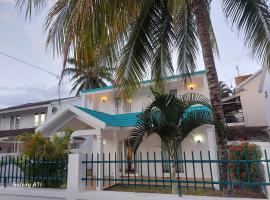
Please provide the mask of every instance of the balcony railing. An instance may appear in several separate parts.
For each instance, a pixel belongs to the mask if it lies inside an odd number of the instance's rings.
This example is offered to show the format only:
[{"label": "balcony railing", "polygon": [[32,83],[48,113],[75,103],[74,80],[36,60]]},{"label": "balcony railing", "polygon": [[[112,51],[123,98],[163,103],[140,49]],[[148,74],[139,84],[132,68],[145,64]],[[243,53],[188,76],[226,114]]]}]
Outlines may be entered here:
[{"label": "balcony railing", "polygon": [[224,114],[225,120],[226,123],[229,124],[240,123],[244,123],[244,115],[242,111],[236,111],[238,112],[234,112],[226,113]]}]

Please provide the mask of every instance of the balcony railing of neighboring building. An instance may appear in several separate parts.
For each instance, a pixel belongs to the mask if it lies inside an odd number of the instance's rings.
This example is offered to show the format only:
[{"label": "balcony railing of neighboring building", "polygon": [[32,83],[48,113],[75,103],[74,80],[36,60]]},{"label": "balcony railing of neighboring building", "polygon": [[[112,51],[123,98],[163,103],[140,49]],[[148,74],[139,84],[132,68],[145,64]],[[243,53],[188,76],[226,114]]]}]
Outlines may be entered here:
[{"label": "balcony railing of neighboring building", "polygon": [[242,107],[240,97],[239,95],[236,95],[232,96],[222,100],[223,111],[224,111],[225,122],[228,124],[235,125],[233,124],[239,125],[243,125],[244,121],[244,116]]},{"label": "balcony railing of neighboring building", "polygon": [[225,121],[227,123],[239,123],[244,122],[244,115],[242,110],[237,111],[228,113],[224,113]]}]

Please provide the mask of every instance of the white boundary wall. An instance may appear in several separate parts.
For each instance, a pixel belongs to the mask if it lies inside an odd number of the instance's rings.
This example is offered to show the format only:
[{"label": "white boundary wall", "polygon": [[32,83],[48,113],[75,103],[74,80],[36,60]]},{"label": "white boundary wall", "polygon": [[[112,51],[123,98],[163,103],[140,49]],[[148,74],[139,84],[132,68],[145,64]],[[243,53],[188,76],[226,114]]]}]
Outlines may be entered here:
[{"label": "white boundary wall", "polygon": [[229,200],[227,199],[234,200],[255,200],[257,199],[239,198],[213,197],[203,196],[186,196],[180,197],[176,195],[164,194],[137,193],[125,192],[96,191],[80,192],[72,195],[66,190],[61,190],[39,189],[34,189],[4,188],[0,188],[0,200],[108,200],[112,199],[121,200],[165,200],[163,199],[172,200]]}]

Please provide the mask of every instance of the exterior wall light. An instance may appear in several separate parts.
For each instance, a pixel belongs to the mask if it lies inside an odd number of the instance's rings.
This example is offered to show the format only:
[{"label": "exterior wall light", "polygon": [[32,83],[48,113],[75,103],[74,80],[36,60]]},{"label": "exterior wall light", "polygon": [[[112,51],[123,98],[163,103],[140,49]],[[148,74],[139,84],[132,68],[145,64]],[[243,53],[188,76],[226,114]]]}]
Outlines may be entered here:
[{"label": "exterior wall light", "polygon": [[107,101],[107,97],[105,96],[104,95],[101,99],[102,102],[106,102]]},{"label": "exterior wall light", "polygon": [[191,83],[191,84],[188,85],[188,89],[192,90],[195,89],[195,85]]},{"label": "exterior wall light", "polygon": [[203,137],[201,135],[197,135],[194,137],[194,141],[197,143],[201,143],[203,141]]},{"label": "exterior wall light", "polygon": [[106,145],[106,140],[103,140],[103,145]]}]

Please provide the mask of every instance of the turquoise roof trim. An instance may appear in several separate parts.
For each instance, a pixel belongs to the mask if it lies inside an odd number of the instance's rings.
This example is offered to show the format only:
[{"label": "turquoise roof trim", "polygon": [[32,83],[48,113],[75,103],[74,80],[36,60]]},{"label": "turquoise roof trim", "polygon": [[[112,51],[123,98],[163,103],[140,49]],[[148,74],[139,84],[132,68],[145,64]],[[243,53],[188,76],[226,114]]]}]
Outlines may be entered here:
[{"label": "turquoise roof trim", "polygon": [[130,127],[135,126],[138,120],[138,115],[142,113],[140,112],[129,113],[121,114],[114,114],[114,115],[106,113],[93,110],[77,106],[75,106],[75,107],[88,114],[104,122],[106,125],[111,126],[126,127]]},{"label": "turquoise roof trim", "polygon": [[195,106],[189,107],[186,111],[186,112],[199,111],[211,111],[211,109],[210,108],[206,106],[197,105]]},{"label": "turquoise roof trim", "polygon": [[[96,118],[101,121],[103,121],[106,125],[110,126],[125,127],[131,127],[135,126],[139,119],[138,116],[143,113],[141,112],[137,112],[121,114],[110,114],[93,110],[77,106],[75,106],[75,107],[88,114]],[[210,111],[210,109],[208,107],[204,106],[194,106],[192,107],[191,107],[186,110],[186,113],[194,111]]]},{"label": "turquoise roof trim", "polygon": [[[113,89],[113,86],[106,86],[104,87],[89,89],[81,91],[81,93],[91,93],[104,90]],[[165,80],[170,80],[179,78],[187,76],[187,74],[184,74],[180,75],[176,75],[167,77]],[[190,75],[193,76],[201,74],[204,74],[205,72],[205,70],[201,70],[201,71],[194,72]],[[141,84],[150,83],[154,81],[152,80],[144,80],[146,81],[142,81]]]}]

